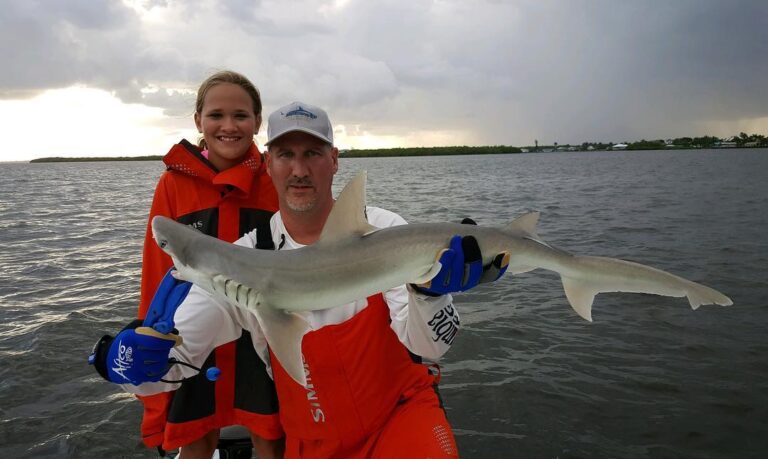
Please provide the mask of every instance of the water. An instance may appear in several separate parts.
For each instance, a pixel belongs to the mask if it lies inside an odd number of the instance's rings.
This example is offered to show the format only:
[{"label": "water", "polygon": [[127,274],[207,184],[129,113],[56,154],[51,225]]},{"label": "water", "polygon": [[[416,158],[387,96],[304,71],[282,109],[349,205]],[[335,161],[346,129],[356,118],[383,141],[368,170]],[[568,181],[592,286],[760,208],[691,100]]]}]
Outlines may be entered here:
[{"label": "water", "polygon": [[[411,222],[457,221],[468,215],[485,225],[502,225],[527,210],[541,210],[540,236],[552,244],[575,253],[619,257],[658,267],[722,290],[734,300],[734,307],[705,306],[693,312],[685,300],[644,295],[606,294],[598,296],[593,309],[594,324],[583,321],[569,308],[556,274],[540,270],[512,277],[457,298],[464,326],[442,365],[442,393],[463,457],[762,457],[768,449],[768,324],[766,268],[768,264],[768,186],[768,150],[703,151],[613,152],[417,158],[342,159],[336,191],[358,170],[369,170],[368,202],[397,211]],[[141,446],[138,430],[140,403],[102,380],[84,363],[93,343],[103,334],[117,330],[134,316],[138,300],[141,246],[154,185],[162,170],[161,162],[120,163],[0,164],[0,457],[155,457],[156,453]]]}]

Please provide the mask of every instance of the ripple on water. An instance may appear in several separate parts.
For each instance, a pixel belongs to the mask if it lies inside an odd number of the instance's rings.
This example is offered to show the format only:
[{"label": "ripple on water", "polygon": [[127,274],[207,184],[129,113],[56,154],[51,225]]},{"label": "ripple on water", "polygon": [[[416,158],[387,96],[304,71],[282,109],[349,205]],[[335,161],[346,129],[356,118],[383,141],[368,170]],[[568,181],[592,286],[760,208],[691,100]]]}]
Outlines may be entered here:
[{"label": "ripple on water", "polygon": [[[514,276],[456,297],[463,327],[442,363],[441,394],[464,457],[755,457],[768,448],[768,407],[764,402],[768,387],[766,283],[760,267],[768,265],[768,243],[762,232],[768,225],[766,181],[768,154],[716,151],[639,153],[628,152],[440,158],[345,158],[333,189],[338,192],[355,171],[369,170],[368,203],[397,211],[411,222],[456,221],[468,215],[483,225],[503,225],[527,210],[543,210],[538,233],[548,242],[578,254],[622,257],[650,264],[716,287],[731,296],[737,304],[730,308],[704,307],[692,312],[684,300],[641,295],[598,295],[593,310],[594,323],[585,322],[569,307],[558,276],[542,270]],[[153,187],[164,166],[159,162],[127,164],[21,165],[0,169],[0,238],[5,249],[0,253],[0,452],[3,457],[146,457],[151,453],[141,446],[138,431],[140,407],[133,398],[102,382],[84,362],[93,343],[104,333],[118,329],[135,315],[143,239]],[[452,203],[445,201],[445,183],[451,183]],[[716,171],[718,186],[710,186]]]}]

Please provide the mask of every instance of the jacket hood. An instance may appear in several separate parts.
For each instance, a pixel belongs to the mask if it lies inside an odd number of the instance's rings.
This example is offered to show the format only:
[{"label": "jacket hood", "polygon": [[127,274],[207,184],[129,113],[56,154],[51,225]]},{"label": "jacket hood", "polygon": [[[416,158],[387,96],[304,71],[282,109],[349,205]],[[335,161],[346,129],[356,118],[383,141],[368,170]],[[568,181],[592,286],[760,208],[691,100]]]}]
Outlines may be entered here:
[{"label": "jacket hood", "polygon": [[256,145],[252,143],[246,158],[239,164],[223,171],[219,172],[213,164],[200,153],[202,149],[183,138],[179,143],[174,145],[168,153],[163,157],[167,170],[198,178],[207,182],[224,187],[234,187],[245,193],[249,192],[254,178],[259,174],[265,172],[265,166],[263,158]]}]

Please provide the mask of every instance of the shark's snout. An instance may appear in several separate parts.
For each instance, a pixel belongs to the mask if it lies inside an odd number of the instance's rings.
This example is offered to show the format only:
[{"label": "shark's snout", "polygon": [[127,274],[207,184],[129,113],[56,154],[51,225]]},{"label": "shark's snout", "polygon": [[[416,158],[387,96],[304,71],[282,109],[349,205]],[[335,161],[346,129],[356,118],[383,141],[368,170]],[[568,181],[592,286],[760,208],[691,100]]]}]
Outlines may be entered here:
[{"label": "shark's snout", "polygon": [[[170,236],[168,229],[173,228],[169,224],[168,218],[157,216],[152,221],[152,231],[153,237],[157,245],[163,250],[167,252],[171,245],[169,236]],[[175,223],[171,219],[170,222]]]}]

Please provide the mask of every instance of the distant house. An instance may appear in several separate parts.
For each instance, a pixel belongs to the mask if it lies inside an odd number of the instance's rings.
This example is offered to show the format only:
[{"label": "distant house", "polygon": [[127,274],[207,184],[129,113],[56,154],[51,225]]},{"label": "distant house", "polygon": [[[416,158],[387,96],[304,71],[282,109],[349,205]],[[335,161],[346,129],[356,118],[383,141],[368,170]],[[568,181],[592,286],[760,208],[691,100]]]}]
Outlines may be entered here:
[{"label": "distant house", "polygon": [[625,149],[629,146],[627,144],[623,143],[619,143],[611,146],[609,149],[614,150],[627,150]]},{"label": "distant house", "polygon": [[730,137],[726,139],[718,142],[715,142],[713,145],[714,148],[733,148],[737,147],[737,142],[736,142],[734,137]]},{"label": "distant house", "polygon": [[748,142],[745,142],[743,146],[747,148],[755,147],[759,146],[759,142],[757,141],[752,141]]},{"label": "distant house", "polygon": [[590,145],[587,147],[587,151],[594,151],[595,149],[595,147],[591,145]]}]

